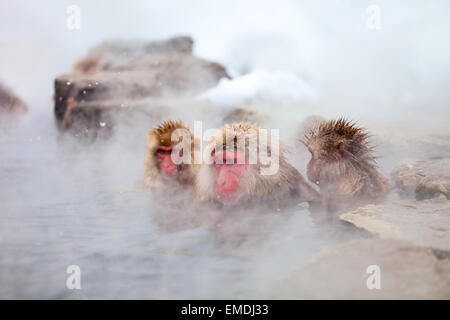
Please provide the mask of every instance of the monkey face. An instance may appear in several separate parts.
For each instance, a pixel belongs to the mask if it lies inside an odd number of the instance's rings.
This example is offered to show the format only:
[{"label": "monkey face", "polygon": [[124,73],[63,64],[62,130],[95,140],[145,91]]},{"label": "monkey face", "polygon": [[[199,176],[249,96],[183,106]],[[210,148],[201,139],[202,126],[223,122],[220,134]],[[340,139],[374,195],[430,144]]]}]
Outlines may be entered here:
[{"label": "monkey face", "polygon": [[181,158],[183,150],[174,150],[173,147],[169,147],[159,146],[156,151],[155,155],[158,160],[159,166],[160,171],[164,177],[169,178],[176,178],[179,172],[179,166],[174,163],[172,159],[172,153],[176,151]]},{"label": "monkey face", "polygon": [[243,153],[238,151],[228,150],[229,151],[215,153],[213,156],[214,161],[213,165],[216,176],[216,192],[219,200],[223,203],[234,203],[238,201],[240,192],[241,178],[248,169],[248,164]]}]

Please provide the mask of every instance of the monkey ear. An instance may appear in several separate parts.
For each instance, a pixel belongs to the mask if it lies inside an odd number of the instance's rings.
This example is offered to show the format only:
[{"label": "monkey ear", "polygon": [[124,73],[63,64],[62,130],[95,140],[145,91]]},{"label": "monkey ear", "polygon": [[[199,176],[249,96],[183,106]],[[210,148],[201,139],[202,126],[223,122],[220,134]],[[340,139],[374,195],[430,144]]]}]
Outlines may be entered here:
[{"label": "monkey ear", "polygon": [[159,145],[160,141],[159,140],[159,136],[154,132],[152,131],[148,133],[147,140],[148,147],[149,149],[153,149],[157,147]]}]

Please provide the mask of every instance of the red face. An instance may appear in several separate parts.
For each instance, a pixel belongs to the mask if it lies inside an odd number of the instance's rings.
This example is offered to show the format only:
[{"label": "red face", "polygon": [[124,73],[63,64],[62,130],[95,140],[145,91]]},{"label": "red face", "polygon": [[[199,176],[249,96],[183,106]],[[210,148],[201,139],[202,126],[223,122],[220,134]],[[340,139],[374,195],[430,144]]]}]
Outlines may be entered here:
[{"label": "red face", "polygon": [[[156,151],[155,154],[159,162],[159,165],[160,171],[163,175],[167,177],[172,178],[176,177],[178,174],[178,167],[172,160],[171,156],[173,148],[169,147],[159,146]],[[184,150],[180,150],[179,155],[181,158],[183,151]]]},{"label": "red face", "polygon": [[[216,192],[220,201],[224,203],[229,203],[234,201],[237,199],[240,179],[243,173],[248,170],[248,164],[245,160],[245,155],[239,152],[227,151],[226,152],[213,154],[214,164],[213,163],[214,169],[217,175],[216,186]],[[229,163],[227,165],[227,158]]]}]

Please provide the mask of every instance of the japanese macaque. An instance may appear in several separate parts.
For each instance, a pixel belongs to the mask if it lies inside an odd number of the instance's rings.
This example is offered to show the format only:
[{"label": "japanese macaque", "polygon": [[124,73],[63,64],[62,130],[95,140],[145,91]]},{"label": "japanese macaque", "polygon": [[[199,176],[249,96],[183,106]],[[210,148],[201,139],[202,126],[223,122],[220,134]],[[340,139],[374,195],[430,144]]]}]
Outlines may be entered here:
[{"label": "japanese macaque", "polygon": [[288,163],[284,155],[284,148],[280,144],[276,135],[268,136],[267,131],[248,123],[236,123],[231,125],[226,125],[215,132],[205,144],[203,149],[204,155],[203,159],[205,163],[205,156],[209,157],[209,164],[203,164],[199,169],[195,179],[195,191],[203,200],[218,201],[225,206],[236,205],[246,205],[261,204],[274,208],[285,207],[292,199],[297,203],[304,201],[312,202],[320,200],[320,194],[310,186],[296,169]]},{"label": "japanese macaque", "polygon": [[303,141],[312,156],[307,166],[307,175],[309,180],[318,185],[329,211],[336,211],[384,198],[390,189],[390,185],[378,170],[372,148],[368,141],[369,134],[346,119],[341,119],[322,122],[308,133]]},{"label": "japanese macaque", "polygon": [[180,121],[166,121],[149,132],[145,163],[145,170],[144,187],[153,189],[151,195],[154,208],[151,215],[153,223],[158,227],[158,231],[166,233],[179,231],[197,227],[210,221],[214,218],[214,213],[215,204],[208,205],[195,200],[195,195],[192,188],[196,167],[193,163],[195,146],[195,139],[188,128]]},{"label": "japanese macaque", "polygon": [[310,157],[310,153],[306,147],[302,140],[298,139],[298,137],[304,137],[311,131],[318,127],[321,123],[327,120],[321,116],[317,115],[310,115],[312,116],[307,116],[304,120],[300,122],[293,134],[295,161],[293,164],[298,168],[302,168],[303,171],[307,166]]},{"label": "japanese macaque", "polygon": [[[166,182],[175,181],[182,185],[193,185],[193,174],[191,166],[192,161],[185,161],[187,157],[191,157],[193,146],[193,139],[188,128],[180,121],[167,121],[154,128],[148,135],[148,141],[145,162],[145,175],[144,182],[145,186],[150,187],[161,186]],[[174,159],[178,159],[178,163],[175,163]]]}]

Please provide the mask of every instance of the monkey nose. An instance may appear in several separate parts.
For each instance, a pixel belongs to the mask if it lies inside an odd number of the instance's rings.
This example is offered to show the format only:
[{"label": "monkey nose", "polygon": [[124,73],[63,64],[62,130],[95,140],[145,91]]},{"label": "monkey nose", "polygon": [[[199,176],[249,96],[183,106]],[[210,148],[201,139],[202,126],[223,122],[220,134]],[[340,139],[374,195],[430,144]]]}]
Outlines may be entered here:
[{"label": "monkey nose", "polygon": [[168,168],[172,166],[170,163],[166,163],[162,165],[166,168]]}]

